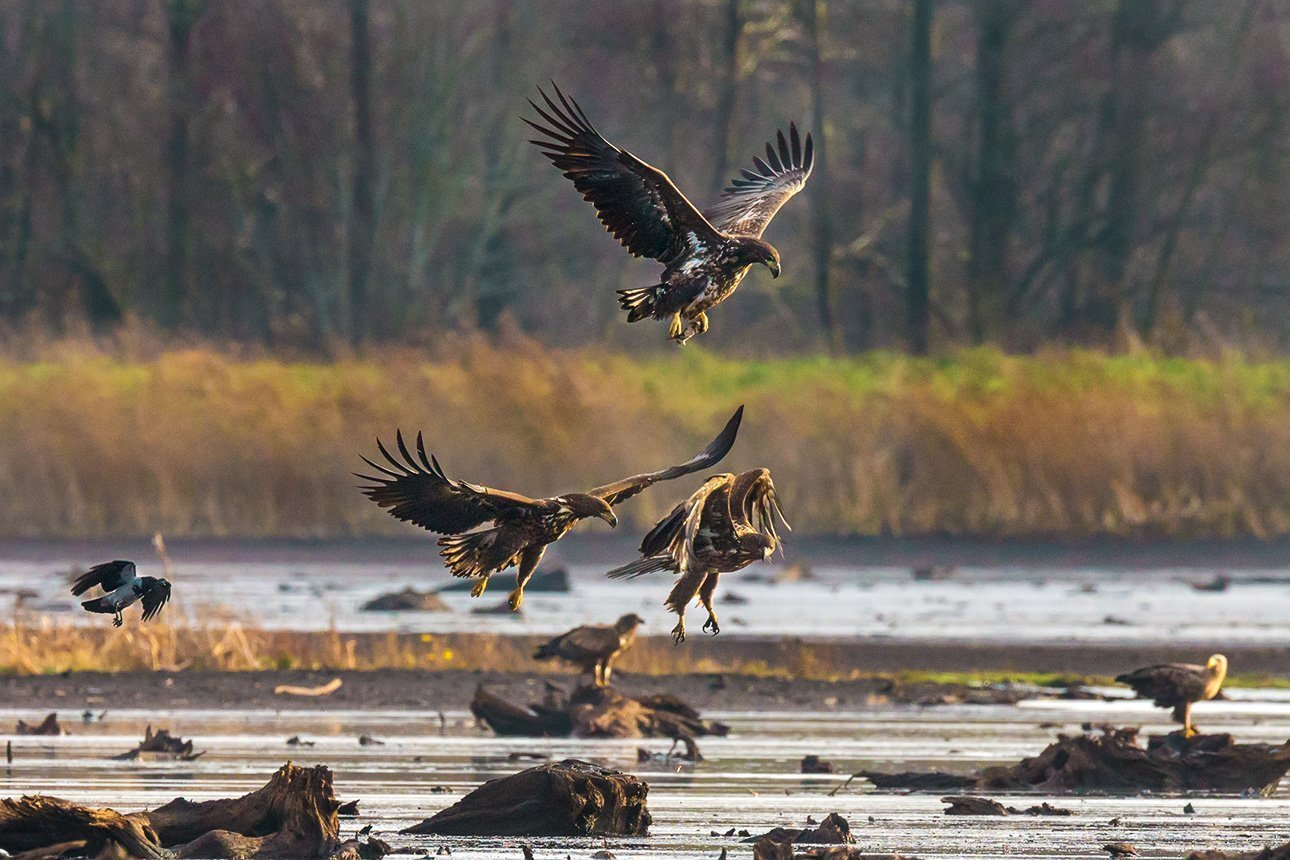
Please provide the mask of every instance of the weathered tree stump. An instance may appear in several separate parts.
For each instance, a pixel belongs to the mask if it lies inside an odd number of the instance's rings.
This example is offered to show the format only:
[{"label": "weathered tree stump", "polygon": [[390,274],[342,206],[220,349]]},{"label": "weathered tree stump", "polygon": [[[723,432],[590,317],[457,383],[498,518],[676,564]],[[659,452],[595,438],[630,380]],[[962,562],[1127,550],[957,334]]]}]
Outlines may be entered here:
[{"label": "weathered tree stump", "polygon": [[204,752],[195,752],[193,742],[172,736],[166,729],[159,729],[155,734],[149,724],[146,729],[144,738],[135,749],[113,757],[114,760],[134,760],[145,755],[154,758],[169,758],[181,761],[190,761],[200,757]]},{"label": "weathered tree stump", "polygon": [[681,739],[712,735],[724,736],[730,729],[723,724],[702,718],[694,709],[672,696],[658,695],[636,700],[609,687],[581,686],[568,697],[548,695],[547,701],[522,708],[481,689],[477,690],[470,707],[477,720],[501,736],[627,738],[662,737]]},{"label": "weathered tree stump", "polygon": [[1009,810],[997,801],[987,798],[972,796],[947,796],[941,798],[941,802],[948,804],[943,814],[950,815],[995,816],[1005,816],[1009,814]]},{"label": "weathered tree stump", "polygon": [[409,586],[400,591],[383,594],[366,602],[360,607],[362,611],[412,611],[445,612],[452,610],[438,594],[432,591],[419,592]]},{"label": "weathered tree stump", "polygon": [[[60,851],[76,851],[80,857],[115,851],[130,858],[260,858],[266,860],[341,857],[367,858],[379,855],[380,846],[341,843],[331,773],[324,767],[305,769],[289,763],[277,771],[265,786],[240,798],[195,803],[180,798],[152,811],[122,815],[112,810],[87,808],[53,797],[37,796],[0,800],[0,847],[11,852],[38,852],[46,856],[57,856]],[[67,845],[74,842],[81,846],[73,849]]]},{"label": "weathered tree stump", "polygon": [[540,765],[509,776],[489,781],[430,818],[401,832],[406,834],[493,836],[636,836],[647,834],[651,819],[647,806],[648,785],[634,776],[576,760]]},{"label": "weathered tree stump", "polygon": [[1228,734],[1201,735],[1185,739],[1180,732],[1151,738],[1146,749],[1137,743],[1136,730],[1107,728],[1099,735],[1062,736],[1038,755],[1013,765],[989,768],[967,777],[938,773],[885,774],[872,772],[857,773],[883,789],[928,790],[1021,791],[1060,793],[1093,791],[1125,793],[1211,791],[1239,793],[1249,791],[1271,793],[1290,769],[1290,742],[1279,746],[1267,744],[1236,744]]},{"label": "weathered tree stump", "polygon": [[55,712],[51,712],[39,723],[34,725],[18,719],[14,732],[19,735],[30,736],[58,736],[66,733],[59,723]]},{"label": "weathered tree stump", "polygon": [[1188,854],[1185,860],[1290,860],[1290,842],[1277,847],[1268,847],[1256,852],[1248,852],[1228,853],[1216,850],[1196,851]]},{"label": "weathered tree stump", "polygon": [[742,842],[761,843],[766,841],[791,844],[842,845],[854,844],[856,840],[851,834],[849,823],[837,813],[830,813],[818,825],[800,829],[777,827],[763,834],[746,838]]}]

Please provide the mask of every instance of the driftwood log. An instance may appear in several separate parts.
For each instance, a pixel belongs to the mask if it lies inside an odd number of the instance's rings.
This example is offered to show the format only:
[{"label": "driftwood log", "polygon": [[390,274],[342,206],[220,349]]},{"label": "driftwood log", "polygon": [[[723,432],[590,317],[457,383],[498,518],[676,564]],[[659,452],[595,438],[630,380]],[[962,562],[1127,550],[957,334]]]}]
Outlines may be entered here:
[{"label": "driftwood log", "polygon": [[0,800],[0,848],[10,852],[39,852],[47,856],[93,856],[114,851],[121,856],[139,858],[262,858],[266,860],[293,858],[379,858],[382,845],[378,840],[363,844],[341,841],[331,772],[323,766],[307,769],[288,763],[278,770],[265,786],[240,798],[197,802],[180,798],[154,810],[123,815],[112,810],[88,808],[55,797],[37,796]]},{"label": "driftwood log", "polygon": [[51,712],[38,724],[30,724],[20,719],[16,723],[15,731],[16,735],[33,736],[58,736],[66,733],[59,723],[55,712]]},{"label": "driftwood log", "polygon": [[361,607],[361,611],[411,611],[444,612],[452,610],[438,594],[432,591],[420,592],[410,587],[405,587],[402,591],[386,593],[365,602]]},{"label": "driftwood log", "polygon": [[651,819],[647,806],[648,785],[634,776],[576,760],[540,765],[509,776],[489,781],[430,818],[400,832],[407,834],[486,836],[638,836],[647,834]]},{"label": "driftwood log", "polygon": [[1020,815],[1047,816],[1070,816],[1075,814],[1072,810],[1052,806],[1046,802],[1023,809],[1004,805],[990,798],[960,795],[942,797],[941,802],[948,804],[943,814],[950,815],[972,815],[995,816]]},{"label": "driftwood log", "polygon": [[683,739],[714,735],[723,737],[730,729],[724,724],[702,718],[698,711],[673,696],[661,694],[639,699],[627,696],[610,687],[580,686],[566,698],[559,689],[549,690],[545,701],[523,708],[479,688],[471,703],[471,710],[478,721],[502,736],[551,737],[624,738],[661,737]]},{"label": "driftwood log", "polygon": [[1256,852],[1248,852],[1228,853],[1216,850],[1196,851],[1187,855],[1186,860],[1290,860],[1290,842],[1277,847],[1268,847]]},{"label": "driftwood log", "polygon": [[1290,744],[1236,744],[1229,734],[1200,735],[1185,739],[1180,732],[1150,738],[1146,748],[1138,745],[1136,729],[1107,729],[1099,735],[1062,736],[1038,755],[1013,765],[989,768],[967,777],[938,773],[885,774],[870,772],[859,774],[883,789],[927,790],[1030,791],[1068,793],[1091,791],[1126,793],[1212,791],[1239,793],[1249,791],[1271,793],[1290,769]]},{"label": "driftwood log", "polygon": [[837,813],[830,813],[817,825],[801,829],[793,829],[777,827],[762,835],[749,837],[741,841],[756,843],[769,842],[793,844],[844,845],[855,844],[855,839],[851,833],[848,821]]},{"label": "driftwood log", "polygon": [[[753,860],[902,860],[902,855],[866,852],[856,846],[847,821],[836,813],[831,813],[818,825],[799,830],[776,828],[761,836],[748,838],[743,842],[753,842]],[[903,860],[918,860],[904,855]]]},{"label": "driftwood log", "polygon": [[145,755],[151,758],[169,758],[181,761],[190,761],[200,757],[204,752],[195,752],[193,742],[172,736],[166,729],[160,729],[154,732],[149,724],[145,731],[145,737],[135,748],[125,753],[113,756],[113,760],[134,760]]}]

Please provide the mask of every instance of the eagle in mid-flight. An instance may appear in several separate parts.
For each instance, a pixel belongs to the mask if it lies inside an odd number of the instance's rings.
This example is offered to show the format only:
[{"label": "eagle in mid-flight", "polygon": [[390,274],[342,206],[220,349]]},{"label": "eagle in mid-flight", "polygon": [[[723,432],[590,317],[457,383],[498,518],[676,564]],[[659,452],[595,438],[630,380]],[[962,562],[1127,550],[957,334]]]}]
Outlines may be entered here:
[{"label": "eagle in mid-flight", "polygon": [[666,265],[659,284],[617,291],[629,322],[670,319],[669,337],[680,344],[708,329],[707,311],[731,295],[752,265],[764,264],[775,278],[781,273],[778,250],[760,237],[782,205],[804,187],[812,169],[814,149],[809,133],[803,144],[795,125],[791,123],[788,138],[777,131],[777,147],[766,143],[766,160],[754,156],[755,171],[744,169],[714,205],[700,212],[662,171],[607,141],[592,125],[578,104],[553,85],[555,100],[539,87],[546,109],[528,100],[546,125],[523,120],[547,139],[532,140],[596,209],[601,223],[635,256],[649,257]]},{"label": "eagle in mid-flight", "polygon": [[709,615],[703,629],[715,635],[720,631],[712,599],[721,574],[740,570],[753,563],[768,559],[781,544],[775,520],[788,528],[768,469],[758,468],[737,475],[723,474],[710,477],[697,492],[657,523],[644,539],[639,550],[643,558],[608,572],[610,578],[634,577],[663,570],[681,574],[664,604],[680,617],[672,633],[676,645],[685,640],[684,609],[697,596]]},{"label": "eagle in mid-flight", "polygon": [[421,433],[417,433],[415,458],[398,431],[395,438],[401,459],[392,455],[378,439],[376,444],[387,465],[362,458],[377,474],[373,476],[356,474],[370,485],[359,487],[365,495],[396,518],[440,534],[441,554],[453,576],[480,580],[470,593],[476,598],[483,593],[491,575],[517,565],[517,585],[508,598],[511,610],[517,610],[522,602],[524,588],[540,562],[548,545],[562,538],[579,520],[595,516],[616,527],[614,507],[654,484],[706,469],[720,462],[733,446],[744,411],[741,405],[714,440],[690,461],[653,472],[639,474],[581,493],[569,493],[549,498],[536,498],[448,478],[435,458],[427,456]]}]

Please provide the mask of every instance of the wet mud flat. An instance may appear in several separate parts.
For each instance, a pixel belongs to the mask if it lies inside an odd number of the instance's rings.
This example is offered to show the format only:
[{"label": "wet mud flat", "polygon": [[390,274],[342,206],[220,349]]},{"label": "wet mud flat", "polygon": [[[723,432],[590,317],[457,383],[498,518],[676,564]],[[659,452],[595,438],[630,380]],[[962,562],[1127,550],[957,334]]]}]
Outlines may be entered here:
[{"label": "wet mud flat", "polygon": [[[836,811],[848,820],[859,845],[868,851],[930,857],[1103,857],[1102,844],[1131,842],[1144,857],[1180,857],[1195,849],[1252,850],[1290,840],[1290,784],[1284,782],[1270,796],[994,794],[993,800],[1022,809],[1044,802],[1073,811],[1072,816],[945,816],[941,793],[882,792],[860,779],[839,790],[847,774],[864,770],[968,773],[1035,755],[1059,734],[1078,734],[1082,723],[1139,723],[1145,732],[1169,731],[1165,715],[1140,702],[1031,700],[1013,705],[849,705],[830,710],[804,707],[710,710],[704,713],[731,726],[728,737],[701,738],[702,762],[666,759],[667,741],[499,738],[478,728],[459,700],[445,699],[439,709],[384,707],[376,703],[273,708],[218,701],[189,705],[105,706],[83,723],[77,691],[65,690],[58,714],[69,735],[44,737],[3,735],[13,746],[13,762],[0,769],[0,797],[40,792],[127,812],[161,806],[179,795],[196,801],[238,796],[258,789],[286,760],[331,768],[339,801],[358,800],[359,817],[342,819],[342,838],[364,827],[399,851],[417,854],[451,848],[453,857],[519,858],[521,841],[530,844],[537,858],[590,858],[607,849],[617,857],[715,858],[724,847],[732,858],[752,856],[739,831],[759,834],[778,826],[796,828]],[[580,758],[634,774],[649,783],[650,836],[622,838],[481,838],[399,834],[453,803],[485,781],[522,770],[539,761]],[[1282,693],[1250,690],[1237,699],[1198,705],[1195,719],[1207,731],[1228,731],[1243,742],[1283,743],[1290,735],[1290,704]],[[205,753],[192,761],[112,758],[137,745],[149,724],[190,740]],[[0,725],[9,732],[19,718],[36,723],[45,715],[32,702],[17,710],[9,698]],[[801,774],[800,761],[812,753],[832,763],[836,774]],[[640,762],[640,748],[655,754]]]}]

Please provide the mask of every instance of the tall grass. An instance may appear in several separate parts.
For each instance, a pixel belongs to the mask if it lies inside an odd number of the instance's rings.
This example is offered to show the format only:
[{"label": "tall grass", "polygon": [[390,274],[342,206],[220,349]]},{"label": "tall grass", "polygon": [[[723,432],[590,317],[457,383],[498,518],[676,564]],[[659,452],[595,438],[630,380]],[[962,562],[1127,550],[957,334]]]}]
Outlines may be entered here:
[{"label": "tall grass", "polygon": [[[177,536],[350,536],[409,532],[358,495],[351,474],[378,435],[420,430],[451,475],[535,494],[579,489],[688,457],[714,433],[737,403],[749,406],[740,441],[722,468],[771,467],[792,524],[806,533],[869,534],[1272,536],[1290,533],[1290,361],[1190,360],[1066,351],[1019,358],[983,348],[925,360],[881,352],[848,359],[810,358],[749,361],[717,357],[694,346],[644,359],[592,350],[552,351],[524,341],[499,347],[475,338],[441,344],[432,355],[395,350],[327,364],[237,357],[211,349],[165,352],[131,361],[83,347],[47,351],[44,359],[0,359],[0,536],[172,535]],[[691,479],[653,489],[620,512],[634,529],[660,514],[697,483]]]}]

